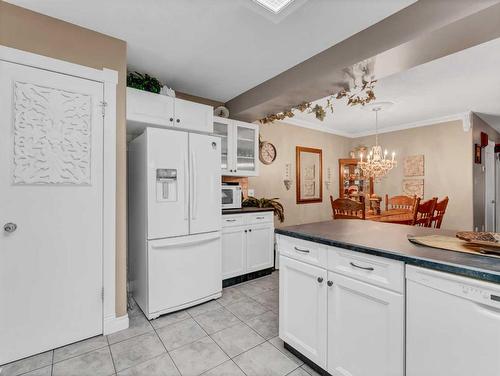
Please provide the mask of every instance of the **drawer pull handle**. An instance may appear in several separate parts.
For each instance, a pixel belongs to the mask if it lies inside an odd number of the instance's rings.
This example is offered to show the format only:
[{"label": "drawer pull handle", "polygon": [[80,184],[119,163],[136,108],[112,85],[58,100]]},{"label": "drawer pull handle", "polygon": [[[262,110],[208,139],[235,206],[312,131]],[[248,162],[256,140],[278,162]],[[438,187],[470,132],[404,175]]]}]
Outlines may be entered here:
[{"label": "drawer pull handle", "polygon": [[258,216],[258,217],[255,218],[257,219],[264,219],[266,218],[262,216]]},{"label": "drawer pull handle", "polygon": [[297,251],[305,253],[310,253],[310,250],[305,249],[301,249],[297,247],[294,246],[294,249]]},{"label": "drawer pull handle", "polygon": [[235,219],[226,219],[226,222],[234,222],[237,220]]},{"label": "drawer pull handle", "polygon": [[350,262],[350,265],[356,268],[358,268],[364,270],[370,271],[374,271],[374,268],[372,267],[365,267],[354,264],[356,263]]}]

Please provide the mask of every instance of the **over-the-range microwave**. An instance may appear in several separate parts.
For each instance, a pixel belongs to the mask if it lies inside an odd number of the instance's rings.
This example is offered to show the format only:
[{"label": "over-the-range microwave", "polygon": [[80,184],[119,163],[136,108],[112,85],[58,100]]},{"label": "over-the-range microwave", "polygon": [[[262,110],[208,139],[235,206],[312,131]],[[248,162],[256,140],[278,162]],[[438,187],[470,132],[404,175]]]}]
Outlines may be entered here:
[{"label": "over-the-range microwave", "polygon": [[230,185],[222,184],[222,209],[228,209],[241,208],[242,204],[242,191],[240,185]]}]

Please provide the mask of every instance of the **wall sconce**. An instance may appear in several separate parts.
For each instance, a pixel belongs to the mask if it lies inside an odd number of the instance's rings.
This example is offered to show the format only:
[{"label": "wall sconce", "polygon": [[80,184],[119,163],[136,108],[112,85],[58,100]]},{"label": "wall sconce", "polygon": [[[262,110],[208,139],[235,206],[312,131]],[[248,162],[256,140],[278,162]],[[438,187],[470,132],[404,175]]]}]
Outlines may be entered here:
[{"label": "wall sconce", "polygon": [[283,182],[285,186],[286,190],[290,190],[290,189],[292,185],[293,181],[291,178],[291,164],[286,164],[285,167],[285,174]]},{"label": "wall sconce", "polygon": [[331,169],[329,166],[327,169],[325,182],[325,186],[328,191],[330,191],[330,187],[332,182],[331,177]]}]

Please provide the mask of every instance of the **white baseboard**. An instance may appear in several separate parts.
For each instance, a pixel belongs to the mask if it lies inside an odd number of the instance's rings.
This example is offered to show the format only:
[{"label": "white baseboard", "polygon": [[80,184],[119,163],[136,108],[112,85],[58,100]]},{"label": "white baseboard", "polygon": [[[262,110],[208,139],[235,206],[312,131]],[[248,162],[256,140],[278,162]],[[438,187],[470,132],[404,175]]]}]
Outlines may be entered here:
[{"label": "white baseboard", "polygon": [[128,328],[129,326],[129,320],[128,313],[124,315],[119,317],[112,316],[114,317],[108,317],[104,319],[104,327],[103,334],[106,335],[120,331]]}]

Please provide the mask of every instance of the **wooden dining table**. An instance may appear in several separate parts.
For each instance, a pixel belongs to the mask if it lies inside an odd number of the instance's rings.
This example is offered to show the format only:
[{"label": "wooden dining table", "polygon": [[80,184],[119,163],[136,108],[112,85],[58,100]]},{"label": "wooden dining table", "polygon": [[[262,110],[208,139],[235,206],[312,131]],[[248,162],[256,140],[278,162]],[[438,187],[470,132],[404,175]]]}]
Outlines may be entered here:
[{"label": "wooden dining table", "polygon": [[407,210],[399,209],[391,209],[386,211],[382,211],[380,214],[374,214],[366,213],[365,219],[380,222],[388,223],[407,224],[412,224],[413,220],[413,213]]}]

